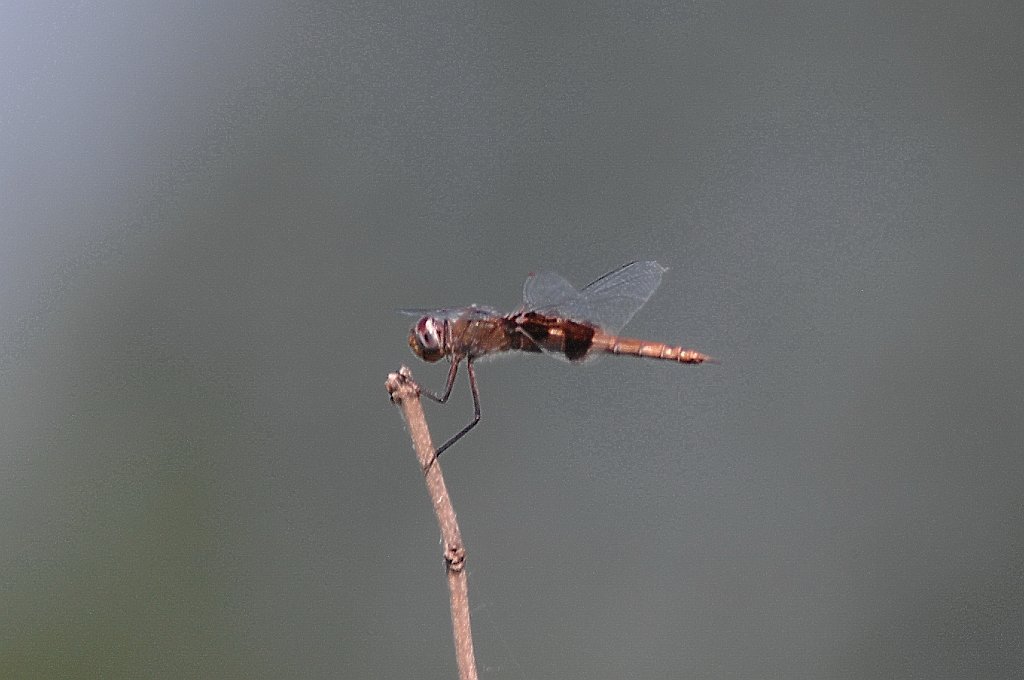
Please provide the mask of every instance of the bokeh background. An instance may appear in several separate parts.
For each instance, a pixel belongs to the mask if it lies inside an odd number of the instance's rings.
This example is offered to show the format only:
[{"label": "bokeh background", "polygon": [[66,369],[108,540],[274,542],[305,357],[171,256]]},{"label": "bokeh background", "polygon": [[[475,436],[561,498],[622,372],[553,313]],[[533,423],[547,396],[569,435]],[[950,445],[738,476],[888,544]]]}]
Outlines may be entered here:
[{"label": "bokeh background", "polygon": [[[446,368],[413,363],[398,308],[479,303],[514,309],[527,273],[553,268],[580,285],[631,259],[656,259],[669,268],[660,290],[629,327],[631,334],[687,344],[720,358],[720,366],[685,367],[623,359],[579,367],[531,355],[479,365],[484,422],[442,461],[467,543],[478,659],[483,678],[1011,678],[1024,676],[1024,259],[1024,106],[1023,11],[1017,3],[636,3],[102,2],[3,3],[0,15],[0,665],[9,678],[451,678],[455,673],[437,528],[402,421],[383,389],[387,373],[408,362],[422,383],[440,388]],[[471,409],[463,382],[449,406],[425,405],[438,440],[462,426]]]}]

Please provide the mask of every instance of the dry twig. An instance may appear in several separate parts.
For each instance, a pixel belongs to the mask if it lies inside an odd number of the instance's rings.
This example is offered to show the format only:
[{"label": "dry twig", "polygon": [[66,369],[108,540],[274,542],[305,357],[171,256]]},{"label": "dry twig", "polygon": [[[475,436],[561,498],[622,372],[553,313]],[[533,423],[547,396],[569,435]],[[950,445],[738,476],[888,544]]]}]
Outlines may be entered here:
[{"label": "dry twig", "polygon": [[442,535],[443,552],[449,584],[451,613],[457,662],[460,680],[477,680],[477,674],[471,633],[467,576],[465,569],[466,552],[461,537],[454,510],[449,497],[421,405],[419,387],[413,380],[409,369],[404,366],[398,372],[389,374],[386,386],[393,402],[400,406],[407,423],[417,457],[424,474],[427,487]]}]

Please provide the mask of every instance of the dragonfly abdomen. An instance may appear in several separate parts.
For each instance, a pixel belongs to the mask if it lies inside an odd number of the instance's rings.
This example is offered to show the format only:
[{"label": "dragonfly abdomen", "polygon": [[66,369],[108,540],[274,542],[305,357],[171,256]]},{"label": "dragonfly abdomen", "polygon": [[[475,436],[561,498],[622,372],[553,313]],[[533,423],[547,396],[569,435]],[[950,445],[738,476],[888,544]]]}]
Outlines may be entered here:
[{"label": "dragonfly abdomen", "polygon": [[680,363],[699,364],[712,359],[708,356],[693,350],[660,342],[598,334],[592,339],[595,350],[613,354],[635,356],[654,359],[675,361]]},{"label": "dragonfly abdomen", "polygon": [[519,349],[529,351],[544,351],[564,354],[567,359],[576,362],[584,360],[592,346],[592,341],[595,335],[595,328],[591,325],[566,319],[545,316],[534,311],[515,316],[512,320],[527,340]]}]

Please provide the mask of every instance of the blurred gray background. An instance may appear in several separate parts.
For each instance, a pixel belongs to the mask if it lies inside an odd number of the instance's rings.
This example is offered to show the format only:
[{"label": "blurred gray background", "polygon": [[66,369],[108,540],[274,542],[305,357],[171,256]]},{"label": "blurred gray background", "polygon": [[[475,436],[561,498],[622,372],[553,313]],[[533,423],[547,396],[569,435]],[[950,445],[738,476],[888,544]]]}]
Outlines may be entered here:
[{"label": "blurred gray background", "polygon": [[[300,3],[6,2],[0,9],[0,664],[7,678],[452,678],[455,672],[437,528],[402,421],[383,389],[387,373],[408,362],[422,383],[441,388],[446,368],[414,363],[398,308],[479,303],[514,309],[527,273],[552,268],[580,285],[631,259],[656,259],[669,268],[660,290],[626,330],[687,345],[721,358],[721,365],[690,367],[614,358],[584,368],[531,355],[479,365],[484,422],[442,460],[469,551],[471,597],[481,675],[488,678],[1009,678],[1024,675],[1024,367],[1024,234],[1021,223],[1024,170],[1024,12],[1016,3],[392,3]],[[425,405],[436,439],[444,439],[470,418],[468,390],[462,381],[450,406]]]}]

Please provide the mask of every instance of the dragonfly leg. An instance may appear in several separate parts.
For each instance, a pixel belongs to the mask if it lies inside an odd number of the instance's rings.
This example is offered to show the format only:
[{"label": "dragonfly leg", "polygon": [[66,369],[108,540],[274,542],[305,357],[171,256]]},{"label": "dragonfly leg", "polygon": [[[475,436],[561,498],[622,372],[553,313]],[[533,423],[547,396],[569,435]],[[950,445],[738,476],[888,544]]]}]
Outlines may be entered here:
[{"label": "dragonfly leg", "polygon": [[[435,459],[439,457],[443,452],[460,439],[477,425],[481,417],[481,413],[478,388],[476,381],[472,358],[467,358],[467,369],[474,405],[474,413],[473,420],[461,430],[449,439],[436,450]],[[451,391],[451,385],[454,380],[456,364],[453,363],[453,368],[450,372],[449,382],[443,399],[436,399],[440,403],[444,403]]]},{"label": "dragonfly leg", "polygon": [[452,391],[458,368],[459,360],[452,360],[444,393],[443,395],[439,395],[431,391],[420,388],[420,393],[437,402],[442,404],[446,403]]}]

